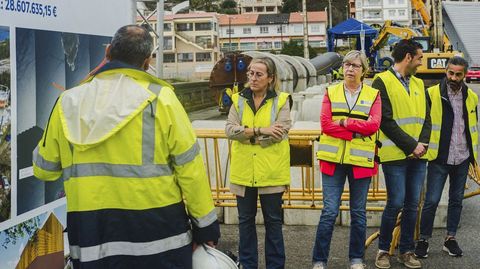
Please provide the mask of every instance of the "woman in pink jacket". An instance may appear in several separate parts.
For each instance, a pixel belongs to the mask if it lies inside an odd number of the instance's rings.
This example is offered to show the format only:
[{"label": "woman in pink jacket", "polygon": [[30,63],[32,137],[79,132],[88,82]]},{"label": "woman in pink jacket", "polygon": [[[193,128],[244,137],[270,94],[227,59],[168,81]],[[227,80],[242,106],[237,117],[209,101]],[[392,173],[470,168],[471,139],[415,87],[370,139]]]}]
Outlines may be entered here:
[{"label": "woman in pink jacket", "polygon": [[323,201],[324,206],[317,230],[315,245],[313,251],[313,259],[314,269],[321,269],[326,268],[332,235],[336,218],[338,214],[346,178],[349,183],[351,224],[349,254],[351,269],[363,269],[364,247],[366,236],[366,203],[371,177],[377,173],[378,165],[375,161],[376,145],[376,134],[379,128],[381,119],[381,103],[378,91],[363,83],[363,78],[368,68],[368,63],[365,55],[359,51],[351,51],[343,58],[343,67],[344,81],[328,88],[323,100],[321,116],[322,133],[317,156],[320,160],[320,167],[322,175]]}]

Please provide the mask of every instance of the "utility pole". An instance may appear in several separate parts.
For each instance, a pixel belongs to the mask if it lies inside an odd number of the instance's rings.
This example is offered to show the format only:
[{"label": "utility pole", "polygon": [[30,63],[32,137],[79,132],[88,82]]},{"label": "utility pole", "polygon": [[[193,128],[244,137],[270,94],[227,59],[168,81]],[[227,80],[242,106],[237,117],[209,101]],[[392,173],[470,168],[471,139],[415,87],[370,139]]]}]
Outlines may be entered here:
[{"label": "utility pole", "polygon": [[228,15],[229,23],[228,33],[229,35],[229,48],[228,50],[230,53],[231,49],[231,44],[232,46],[231,39],[231,32],[232,34],[231,29],[231,15]]},{"label": "utility pole", "polygon": [[157,0],[157,42],[156,63],[156,73],[158,78],[162,78],[163,76],[163,46],[164,40],[163,36],[164,24],[164,0]]},{"label": "utility pole", "polygon": [[305,59],[309,59],[308,40],[308,32],[307,17],[306,0],[302,0],[303,18],[303,23],[304,41],[304,57]]},{"label": "utility pole", "polygon": [[332,11],[331,0],[328,0],[329,10],[329,14],[328,12],[329,16],[329,27],[331,30],[332,26]]}]

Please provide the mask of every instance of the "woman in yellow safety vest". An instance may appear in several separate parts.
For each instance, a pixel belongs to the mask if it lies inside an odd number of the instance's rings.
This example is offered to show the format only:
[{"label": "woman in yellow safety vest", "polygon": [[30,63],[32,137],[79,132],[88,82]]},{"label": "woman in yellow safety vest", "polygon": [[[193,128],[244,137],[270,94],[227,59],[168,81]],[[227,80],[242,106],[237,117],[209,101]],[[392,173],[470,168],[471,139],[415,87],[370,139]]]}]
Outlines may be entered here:
[{"label": "woman in yellow safety vest", "polygon": [[245,269],[258,268],[258,256],[255,220],[257,209],[257,196],[259,196],[266,229],[265,246],[266,268],[284,268],[285,260],[285,255],[282,231],[282,194],[290,183],[290,156],[289,143],[287,134],[291,126],[290,113],[291,99],[289,94],[280,92],[280,83],[275,64],[269,57],[253,58],[247,71],[248,85],[243,91],[232,95],[233,104],[230,110],[225,129],[228,138],[233,140],[231,150],[231,169],[230,173],[231,191],[237,196],[237,205],[239,216],[239,257],[240,263]]},{"label": "woman in yellow safety vest", "polygon": [[350,196],[350,205],[351,223],[349,257],[352,269],[358,269],[363,268],[364,246],[366,235],[366,201],[371,177],[377,173],[377,166],[375,162],[376,146],[376,134],[379,128],[381,120],[381,103],[378,91],[362,82],[368,68],[367,58],[364,53],[355,50],[348,53],[343,60],[343,67],[344,81],[327,89],[322,105],[321,120],[322,133],[317,154],[320,164],[322,174],[323,202],[324,206],[317,230],[316,239],[313,254],[314,269],[326,268],[335,220],[338,214],[342,194],[346,178],[348,177]]}]

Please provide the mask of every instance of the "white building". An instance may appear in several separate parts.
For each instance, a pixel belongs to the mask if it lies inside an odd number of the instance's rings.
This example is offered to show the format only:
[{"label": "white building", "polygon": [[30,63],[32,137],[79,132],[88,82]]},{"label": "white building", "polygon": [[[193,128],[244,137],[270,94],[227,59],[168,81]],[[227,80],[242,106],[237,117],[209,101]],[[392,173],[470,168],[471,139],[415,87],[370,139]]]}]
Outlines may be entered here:
[{"label": "white building", "polygon": [[[165,15],[164,20],[163,52],[164,62],[164,78],[208,78],[211,70],[216,62],[219,58],[218,37],[218,28],[217,13],[196,12],[196,13]],[[149,21],[152,25],[155,32],[157,27],[156,16],[152,16]],[[140,17],[139,22],[141,23]]]},{"label": "white building", "polygon": [[240,13],[244,14],[245,13],[279,13],[281,12],[282,4],[282,0],[236,0],[238,8]]},{"label": "white building", "polygon": [[408,26],[412,25],[412,9],[410,0],[356,0],[354,5],[355,11],[355,18],[360,21],[370,25],[383,25],[386,20],[391,20],[403,25]]},{"label": "white building", "polygon": [[[282,47],[282,42],[288,42],[293,39],[299,43],[303,43],[304,30],[303,23],[303,18],[300,13],[282,14],[255,14],[226,15],[219,15],[219,38],[222,51],[232,51],[239,50],[243,51],[250,50],[280,50]],[[326,47],[326,13],[322,11],[320,12],[308,12],[307,16],[308,20],[308,35],[309,45],[313,47]]]}]

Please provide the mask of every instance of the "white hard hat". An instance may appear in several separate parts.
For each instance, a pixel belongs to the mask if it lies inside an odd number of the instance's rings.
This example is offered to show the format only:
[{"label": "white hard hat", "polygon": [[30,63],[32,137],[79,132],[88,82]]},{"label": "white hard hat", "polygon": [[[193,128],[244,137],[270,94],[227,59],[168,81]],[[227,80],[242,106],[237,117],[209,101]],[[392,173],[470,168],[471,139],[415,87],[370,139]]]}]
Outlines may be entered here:
[{"label": "white hard hat", "polygon": [[227,255],[220,251],[205,244],[204,244],[197,247],[193,254],[193,269],[238,269],[238,268],[234,261],[227,256]]}]

